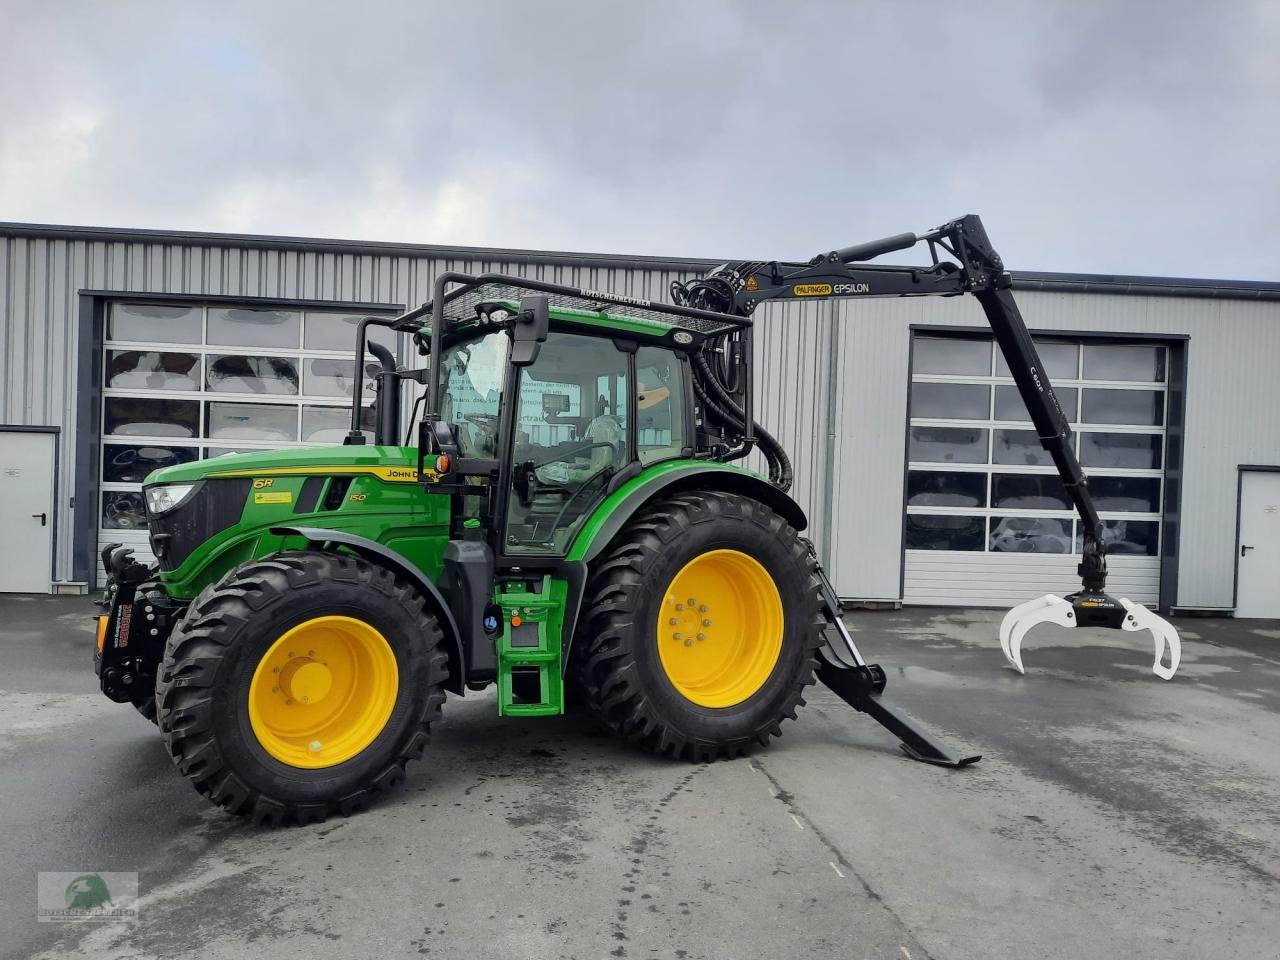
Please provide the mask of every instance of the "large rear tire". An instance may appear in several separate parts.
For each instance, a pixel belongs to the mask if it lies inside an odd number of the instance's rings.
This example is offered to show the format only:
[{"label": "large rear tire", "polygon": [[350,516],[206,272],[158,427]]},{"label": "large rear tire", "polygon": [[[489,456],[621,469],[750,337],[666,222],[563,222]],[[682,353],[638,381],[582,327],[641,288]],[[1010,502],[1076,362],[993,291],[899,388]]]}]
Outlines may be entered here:
[{"label": "large rear tire", "polygon": [[407,761],[420,757],[429,739],[429,726],[440,716],[448,670],[442,629],[416,588],[385,569],[348,555],[308,551],[284,553],[244,564],[198,595],[171,634],[157,678],[158,725],[176,765],[203,795],[232,812],[271,824],[322,820],[335,810],[347,814],[366,805],[373,796],[390,790],[403,778]]},{"label": "large rear tire", "polygon": [[794,529],[766,506],[748,498],[717,492],[686,492],[654,503],[630,522],[595,568],[574,653],[577,678],[589,708],[617,734],[651,752],[697,761],[741,755],[779,735],[782,720],[795,718],[805,686],[814,682],[815,654],[821,641],[820,590],[816,562]]}]

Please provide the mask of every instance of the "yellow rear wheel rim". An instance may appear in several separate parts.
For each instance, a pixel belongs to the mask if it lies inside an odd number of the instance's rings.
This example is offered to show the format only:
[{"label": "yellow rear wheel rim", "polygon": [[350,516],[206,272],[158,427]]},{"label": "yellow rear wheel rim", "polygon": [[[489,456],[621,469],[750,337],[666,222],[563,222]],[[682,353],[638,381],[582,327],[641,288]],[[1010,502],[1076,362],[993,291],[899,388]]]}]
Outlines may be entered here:
[{"label": "yellow rear wheel rim", "polygon": [[290,766],[313,769],[332,766],[353,758],[371,744],[383,730],[393,711],[398,691],[398,666],[393,650],[379,631],[363,621],[343,616],[323,616],[306,621],[281,634],[258,663],[248,691],[249,722],[260,745],[273,758]]},{"label": "yellow rear wheel rim", "polygon": [[744,702],[760,690],[772,674],[781,653],[784,621],[781,597],[772,577],[758,561],[741,551],[720,548],[694,557],[673,577],[660,604],[656,628],[659,657],[666,676],[679,693],[692,702],[705,707],[726,708]]}]

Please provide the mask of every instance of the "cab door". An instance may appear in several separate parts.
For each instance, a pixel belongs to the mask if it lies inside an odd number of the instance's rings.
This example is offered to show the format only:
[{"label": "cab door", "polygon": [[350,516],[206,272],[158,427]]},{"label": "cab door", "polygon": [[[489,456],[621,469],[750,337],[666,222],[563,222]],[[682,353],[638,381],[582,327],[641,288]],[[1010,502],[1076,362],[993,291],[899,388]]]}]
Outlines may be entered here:
[{"label": "cab door", "polygon": [[613,340],[562,332],[550,332],[533,364],[517,369],[516,409],[512,419],[512,462],[506,509],[503,552],[512,556],[563,556],[580,527],[607,495],[613,478],[634,459],[632,353],[617,346]]}]

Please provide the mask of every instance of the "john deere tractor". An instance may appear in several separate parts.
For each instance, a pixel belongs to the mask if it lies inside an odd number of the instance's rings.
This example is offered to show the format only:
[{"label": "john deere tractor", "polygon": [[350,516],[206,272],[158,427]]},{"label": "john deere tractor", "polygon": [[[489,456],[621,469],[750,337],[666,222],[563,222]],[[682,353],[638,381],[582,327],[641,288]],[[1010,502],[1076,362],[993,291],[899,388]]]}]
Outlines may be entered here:
[{"label": "john deere tractor", "polygon": [[[402,779],[407,762],[421,756],[446,699],[497,684],[496,709],[505,718],[558,715],[571,695],[620,736],[649,751],[694,761],[740,755],[776,736],[816,678],[896,733],[910,757],[958,767],[979,758],[953,755],[881,699],[885,672],[864,660],[840,619],[837,601],[804,533],[807,517],[786,492],[793,472],[783,448],[752,418],[752,310],[764,298],[978,293],[1031,408],[1057,407],[977,217],[965,217],[920,238],[911,233],[821,256],[806,264],[732,264],[674,290],[669,304],[501,275],[440,275],[430,302],[395,319],[367,318],[358,328],[352,428],[345,445],[228,456],[156,470],[144,486],[154,567],[135,561],[127,548],[107,547],[111,611],[99,620],[96,667],[104,693],[155,720],[178,768],[210,801],[263,822],[309,821],[358,808]],[[952,256],[922,268],[860,267],[856,263],[924,239]],[[420,369],[402,369],[367,333],[376,324],[410,335],[428,362]],[[367,351],[377,358],[372,444],[365,441],[362,378]],[[732,465],[755,448],[769,465],[767,478]],[[402,428],[406,381],[423,394]],[[1107,602],[1095,575],[1090,598]]]}]

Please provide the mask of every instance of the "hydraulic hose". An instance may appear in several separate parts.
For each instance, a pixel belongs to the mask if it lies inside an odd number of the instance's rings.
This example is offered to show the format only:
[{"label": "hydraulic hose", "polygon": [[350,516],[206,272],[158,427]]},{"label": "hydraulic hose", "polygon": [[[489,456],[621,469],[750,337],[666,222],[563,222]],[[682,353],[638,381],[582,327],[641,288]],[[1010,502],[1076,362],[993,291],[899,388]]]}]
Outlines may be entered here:
[{"label": "hydraulic hose", "polygon": [[[700,379],[705,387],[709,387],[712,401],[716,402],[711,411],[732,426],[745,429],[746,417],[710,367],[702,353],[695,353],[693,357],[694,367],[698,375],[695,379],[695,386]],[[753,421],[752,428],[759,441],[761,451],[769,465],[769,481],[784,492],[790,489],[794,478],[792,465],[783,447],[769,432],[758,423]]]}]

